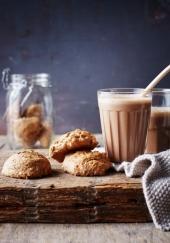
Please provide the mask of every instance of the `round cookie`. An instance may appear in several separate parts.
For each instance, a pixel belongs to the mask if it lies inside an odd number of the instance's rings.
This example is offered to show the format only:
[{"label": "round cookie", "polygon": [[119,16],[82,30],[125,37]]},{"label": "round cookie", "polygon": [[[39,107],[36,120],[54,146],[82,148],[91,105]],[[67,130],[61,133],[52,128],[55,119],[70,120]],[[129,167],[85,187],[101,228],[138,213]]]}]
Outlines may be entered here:
[{"label": "round cookie", "polygon": [[66,156],[63,163],[63,167],[64,171],[77,176],[101,176],[106,174],[106,171],[112,167],[112,163],[108,160],[105,153],[101,153],[97,151],[77,151],[77,152],[70,154],[66,155]]},{"label": "round cookie", "polygon": [[65,155],[73,151],[80,150],[90,150],[96,147],[98,143],[94,135],[87,131],[79,129],[76,129],[76,130],[69,132],[61,136],[50,146],[49,153],[50,157],[51,157],[60,162],[63,162]]},{"label": "round cookie", "polygon": [[43,148],[48,148],[50,144],[52,133],[52,128],[48,122],[43,122],[42,125],[42,130],[39,138],[40,144]]},{"label": "round cookie", "polygon": [[39,178],[51,174],[51,166],[49,161],[46,157],[39,153],[32,150],[28,150],[20,152],[19,152],[9,157],[5,162],[2,169],[2,174],[9,177],[25,179],[30,178]]},{"label": "round cookie", "polygon": [[43,111],[43,108],[41,104],[38,104],[34,103],[30,105],[26,108],[26,109],[23,114],[23,117],[37,117],[41,119]]},{"label": "round cookie", "polygon": [[27,118],[19,118],[14,121],[14,129],[16,138],[24,147],[28,147],[34,145],[38,139],[40,135],[42,129],[42,125],[38,117],[29,117]]}]

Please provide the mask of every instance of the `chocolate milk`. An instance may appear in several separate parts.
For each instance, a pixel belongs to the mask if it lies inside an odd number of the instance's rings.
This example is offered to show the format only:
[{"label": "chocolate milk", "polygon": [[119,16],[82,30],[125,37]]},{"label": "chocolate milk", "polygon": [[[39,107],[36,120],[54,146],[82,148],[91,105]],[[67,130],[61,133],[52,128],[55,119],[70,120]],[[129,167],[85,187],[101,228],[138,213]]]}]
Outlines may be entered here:
[{"label": "chocolate milk", "polygon": [[111,161],[114,162],[131,161],[137,156],[144,153],[146,138],[147,130],[150,116],[151,102],[151,98],[147,97],[142,97],[138,95],[122,94],[124,95],[112,94],[109,97],[105,96],[99,96],[98,101],[101,121],[102,131],[104,139],[106,152]]},{"label": "chocolate milk", "polygon": [[149,153],[155,153],[160,152],[165,150],[170,149],[170,107],[152,107],[151,114],[150,122],[149,127],[147,139],[147,143],[146,152]]}]

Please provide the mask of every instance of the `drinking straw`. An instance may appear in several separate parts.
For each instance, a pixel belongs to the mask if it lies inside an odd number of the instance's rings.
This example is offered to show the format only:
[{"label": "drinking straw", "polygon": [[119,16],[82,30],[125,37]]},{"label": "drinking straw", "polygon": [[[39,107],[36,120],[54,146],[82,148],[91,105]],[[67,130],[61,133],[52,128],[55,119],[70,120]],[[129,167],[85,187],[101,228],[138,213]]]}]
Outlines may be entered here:
[{"label": "drinking straw", "polygon": [[151,92],[152,90],[160,81],[161,80],[169,73],[170,73],[170,65],[169,65],[159,73],[150,83],[144,90],[142,93],[142,96],[144,96]]}]

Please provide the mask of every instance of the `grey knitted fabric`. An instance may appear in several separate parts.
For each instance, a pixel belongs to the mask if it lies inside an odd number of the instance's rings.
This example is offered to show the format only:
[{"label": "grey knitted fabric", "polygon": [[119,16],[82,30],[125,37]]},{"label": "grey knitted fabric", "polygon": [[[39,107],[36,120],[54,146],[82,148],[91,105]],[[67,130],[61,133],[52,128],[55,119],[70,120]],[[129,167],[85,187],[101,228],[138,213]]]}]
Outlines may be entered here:
[{"label": "grey knitted fabric", "polygon": [[133,161],[131,163],[127,162],[123,162],[119,165],[113,165],[116,171],[124,171],[128,177],[138,177],[143,176],[142,179],[143,190],[147,205],[152,218],[154,223],[156,227],[165,231],[170,231],[170,150],[168,150],[157,154],[145,154],[138,157]]}]

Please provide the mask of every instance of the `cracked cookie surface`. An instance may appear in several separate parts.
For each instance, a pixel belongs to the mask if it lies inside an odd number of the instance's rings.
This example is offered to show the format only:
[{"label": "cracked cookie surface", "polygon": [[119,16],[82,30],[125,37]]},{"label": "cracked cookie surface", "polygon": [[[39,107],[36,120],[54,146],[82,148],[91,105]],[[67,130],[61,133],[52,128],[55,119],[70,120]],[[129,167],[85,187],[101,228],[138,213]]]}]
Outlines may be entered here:
[{"label": "cracked cookie surface", "polygon": [[77,152],[70,154],[66,155],[66,156],[63,163],[63,167],[64,171],[77,176],[101,176],[106,174],[107,170],[111,168],[112,167],[112,163],[108,160],[105,153],[101,153],[97,151],[77,151]]},{"label": "cracked cookie surface", "polygon": [[2,175],[4,175],[10,177],[23,179],[32,178],[39,178],[51,174],[51,166],[49,160],[43,155],[39,153],[32,150],[24,150],[26,151],[19,152],[9,157],[5,162],[2,169]]},{"label": "cracked cookie surface", "polygon": [[65,155],[71,152],[78,150],[89,150],[94,149],[97,145],[98,143],[94,135],[86,130],[76,129],[76,130],[69,132],[61,136],[50,146],[49,153],[50,157],[51,157],[60,162],[63,162]]}]

